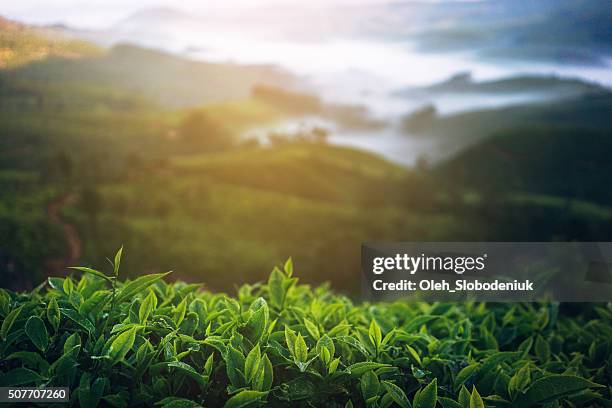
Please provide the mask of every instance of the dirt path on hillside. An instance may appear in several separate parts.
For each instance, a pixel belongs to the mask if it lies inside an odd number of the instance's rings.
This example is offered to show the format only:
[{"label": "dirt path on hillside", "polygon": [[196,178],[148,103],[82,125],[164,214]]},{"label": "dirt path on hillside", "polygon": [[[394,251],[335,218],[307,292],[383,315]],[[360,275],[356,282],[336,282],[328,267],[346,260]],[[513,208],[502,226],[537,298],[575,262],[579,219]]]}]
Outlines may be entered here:
[{"label": "dirt path on hillside", "polygon": [[47,205],[47,212],[49,219],[61,227],[68,245],[68,252],[62,257],[55,258],[49,260],[47,270],[49,274],[64,275],[66,267],[76,265],[80,257],[82,245],[76,227],[61,217],[61,212],[62,208],[75,202],[77,197],[75,193],[67,193],[57,197]]}]

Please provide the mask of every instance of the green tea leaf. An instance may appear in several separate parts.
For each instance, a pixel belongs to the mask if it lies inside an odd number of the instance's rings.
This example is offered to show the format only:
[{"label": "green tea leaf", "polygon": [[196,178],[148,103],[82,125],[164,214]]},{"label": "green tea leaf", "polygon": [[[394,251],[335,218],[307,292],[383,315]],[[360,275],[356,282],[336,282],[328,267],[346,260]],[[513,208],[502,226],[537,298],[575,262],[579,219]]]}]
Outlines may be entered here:
[{"label": "green tea leaf", "polygon": [[208,382],[206,378],[202,375],[197,372],[193,367],[188,364],[178,361],[175,361],[167,363],[167,367],[171,367],[176,369],[180,372],[186,375],[196,381],[200,386],[204,387]]},{"label": "green tea leaf", "polygon": [[432,315],[421,315],[423,316],[418,316],[409,321],[403,328],[406,332],[411,332],[417,329],[423,325],[432,321],[440,318],[440,316]]},{"label": "green tea leaf", "polygon": [[285,291],[283,285],[284,280],[285,276],[278,268],[274,268],[270,275],[268,282],[268,289],[271,303],[277,307],[282,307],[284,302],[285,296]]},{"label": "green tea leaf", "polygon": [[74,284],[70,277],[69,276],[64,279],[62,287],[64,292],[65,293],[69,295],[73,292],[74,288]]},{"label": "green tea leaf", "polygon": [[87,374],[81,376],[78,390],[79,406],[88,408],[90,407],[94,408],[97,407],[101,398],[105,388],[108,381],[106,378],[96,378],[90,386],[90,377],[89,373],[85,373]]},{"label": "green tea leaf", "polygon": [[340,358],[336,358],[329,363],[328,372],[330,375],[335,373],[337,369],[340,362]]},{"label": "green tea leaf", "polygon": [[49,363],[37,352],[17,351],[7,356],[5,360],[8,361],[13,359],[18,360],[23,364],[28,367],[36,370],[39,372],[46,372],[49,367]]},{"label": "green tea leaf", "polygon": [[95,332],[95,327],[88,318],[79,314],[78,312],[72,309],[60,308],[60,312],[67,317],[73,322],[80,326],[84,329],[90,334]]},{"label": "green tea leaf", "polygon": [[56,360],[51,364],[49,371],[54,374],[54,377],[63,378],[75,372],[76,362],[73,356],[74,356],[73,350],[68,350],[68,352],[62,355]]},{"label": "green tea leaf", "polygon": [[167,272],[165,273],[161,273],[142,276],[124,285],[118,292],[116,300],[117,302],[121,302],[127,299],[131,299],[135,295],[138,293],[166,276],[172,272]]},{"label": "green tea leaf", "polygon": [[519,391],[524,391],[530,383],[531,379],[530,374],[530,365],[531,364],[527,363],[517,371],[514,375],[510,380],[508,388],[508,392],[512,395]]},{"label": "green tea leaf", "polygon": [[367,400],[378,395],[380,387],[380,383],[377,375],[372,371],[368,371],[362,375],[360,381],[360,386],[363,398]]},{"label": "green tea leaf", "polygon": [[247,390],[243,390],[231,398],[225,403],[224,408],[241,408],[260,401],[267,396],[267,392]]},{"label": "green tea leaf", "polygon": [[365,372],[385,367],[390,367],[390,365],[381,363],[373,362],[361,362],[353,364],[346,368],[350,372],[352,376],[359,377],[365,373]]},{"label": "green tea leaf", "polygon": [[262,298],[257,298],[251,305],[249,309],[252,313],[252,314],[248,320],[245,329],[245,335],[253,342],[258,342],[264,334],[268,325],[269,315],[269,309],[266,301]]},{"label": "green tea leaf", "polygon": [[393,383],[386,381],[381,382],[385,388],[390,395],[394,402],[402,408],[411,408],[411,405],[404,391],[399,387]]},{"label": "green tea leaf", "polygon": [[186,299],[183,299],[176,307],[174,311],[174,315],[173,319],[177,327],[178,326],[179,326],[183,320],[184,317],[186,312],[187,307],[186,303]]},{"label": "green tea leaf", "polygon": [[318,340],[320,336],[320,334],[317,326],[311,321],[307,319],[304,319],[304,324],[308,332],[314,340]]},{"label": "green tea leaf", "polygon": [[326,364],[334,357],[335,351],[335,346],[332,339],[327,336],[328,335],[323,335],[318,341],[315,348],[316,353],[321,357],[323,362]]},{"label": "green tea leaf", "polygon": [[359,352],[365,356],[369,354],[366,348],[362,345],[360,341],[354,337],[348,336],[339,336],[335,338],[337,341],[345,343],[353,347],[359,351]]},{"label": "green tea leaf", "polygon": [[437,380],[435,377],[434,380],[431,382],[424,388],[421,391],[418,395],[418,399],[415,398],[415,401],[413,401],[413,408],[435,408],[437,400]]},{"label": "green tea leaf", "polygon": [[294,331],[292,330],[287,326],[285,326],[284,334],[287,347],[293,357],[295,358],[295,345],[297,337]]},{"label": "green tea leaf", "polygon": [[258,391],[269,391],[273,384],[273,377],[274,379],[273,371],[273,367],[271,362],[266,354],[264,354],[260,364],[261,370],[261,379]]},{"label": "green tea leaf", "polygon": [[44,351],[48,347],[49,339],[47,331],[44,323],[42,319],[37,316],[31,316],[27,321],[25,327],[25,331],[27,335],[32,342],[39,350]]},{"label": "green tea leaf", "polygon": [[518,350],[519,351],[523,353],[525,356],[530,351],[533,344],[533,338],[531,337],[529,337],[526,339],[519,345]]},{"label": "green tea leaf", "polygon": [[469,408],[469,404],[465,406],[460,403],[449,398],[443,397],[439,397],[439,401],[443,408]]},{"label": "green tea leaf", "polygon": [[244,373],[247,381],[252,382],[255,378],[258,372],[259,367],[261,358],[260,347],[258,342],[254,348],[249,352],[245,360]]},{"label": "green tea leaf", "polygon": [[199,319],[197,314],[193,312],[189,312],[184,318],[180,325],[179,330],[180,334],[185,334],[191,336],[195,333],[199,323]]},{"label": "green tea leaf", "polygon": [[490,372],[496,369],[498,365],[508,360],[516,358],[521,354],[517,352],[497,352],[492,355],[486,358],[482,363],[480,371],[484,373]]},{"label": "green tea leaf", "polygon": [[61,315],[59,307],[55,297],[52,297],[47,306],[46,312],[47,318],[49,322],[53,328],[56,333],[60,323]]},{"label": "green tea leaf", "polygon": [[475,387],[474,387],[470,396],[469,408],[485,408],[484,402]]},{"label": "green tea leaf", "polygon": [[455,378],[454,384],[456,388],[463,384],[478,373],[479,369],[479,364],[474,363],[465,367],[461,370],[457,374]]},{"label": "green tea leaf", "polygon": [[524,394],[519,395],[516,401],[516,405],[527,408],[535,406],[544,403],[554,401],[564,396],[570,395],[589,388],[603,387],[602,386],[580,377],[567,375],[555,375],[546,376],[534,381]]},{"label": "green tea leaf", "polygon": [[123,360],[134,344],[136,332],[137,328],[135,327],[124,332],[116,337],[111,344],[108,353],[110,360],[113,365]]},{"label": "green tea leaf", "polygon": [[244,355],[240,351],[229,345],[225,354],[224,357],[226,365],[226,369],[227,375],[231,382],[235,387],[239,388],[245,385],[244,382],[245,380],[244,375],[245,359]]},{"label": "green tea leaf", "polygon": [[154,292],[150,290],[148,295],[145,298],[140,305],[139,310],[139,321],[142,325],[145,323],[150,315],[157,306],[157,298]]},{"label": "green tea leaf", "polygon": [[293,273],[293,264],[292,259],[290,256],[286,261],[283,268],[284,270],[284,271],[288,277],[291,277]]},{"label": "green tea leaf", "polygon": [[155,404],[163,408],[202,408],[202,406],[194,401],[185,398],[173,397],[167,397],[160,401]]},{"label": "green tea leaf", "polygon": [[417,365],[422,366],[422,362],[420,357],[418,353],[414,348],[409,345],[406,345],[406,347],[412,358]]},{"label": "green tea leaf", "polygon": [[303,363],[307,361],[308,357],[308,349],[306,344],[303,338],[299,332],[298,334],[295,341],[294,350],[294,356],[297,362],[301,362]]},{"label": "green tea leaf", "polygon": [[29,384],[33,384],[47,379],[37,373],[29,369],[25,368],[17,368],[0,375],[0,386],[4,387],[25,385]]},{"label": "green tea leaf", "polygon": [[123,245],[117,252],[115,255],[113,265],[113,270],[115,277],[118,277],[121,260],[123,251]]},{"label": "green tea leaf", "polygon": [[382,332],[380,328],[374,319],[373,319],[370,324],[369,330],[368,334],[371,342],[376,349],[377,350],[379,349],[382,341]]},{"label": "green tea leaf", "polygon": [[80,305],[79,310],[79,314],[85,316],[89,316],[93,319],[100,316],[102,311],[111,298],[111,292],[107,290],[101,290],[95,292]]},{"label": "green tea leaf", "polygon": [[103,279],[109,282],[111,282],[111,278],[107,276],[103,273],[94,269],[86,267],[72,266],[74,267],[69,267],[69,269],[77,270],[86,273],[90,274]]},{"label": "green tea leaf", "polygon": [[463,385],[462,385],[459,392],[458,401],[463,407],[469,408],[471,395],[467,388]]},{"label": "green tea leaf", "polygon": [[73,353],[74,353],[74,357],[76,358],[80,350],[81,343],[81,339],[78,333],[74,332],[71,336],[70,335],[64,344],[63,350],[64,354]]},{"label": "green tea leaf", "polygon": [[0,337],[2,340],[6,340],[9,333],[15,321],[19,316],[24,306],[20,306],[9,313],[2,323],[0,327]]}]

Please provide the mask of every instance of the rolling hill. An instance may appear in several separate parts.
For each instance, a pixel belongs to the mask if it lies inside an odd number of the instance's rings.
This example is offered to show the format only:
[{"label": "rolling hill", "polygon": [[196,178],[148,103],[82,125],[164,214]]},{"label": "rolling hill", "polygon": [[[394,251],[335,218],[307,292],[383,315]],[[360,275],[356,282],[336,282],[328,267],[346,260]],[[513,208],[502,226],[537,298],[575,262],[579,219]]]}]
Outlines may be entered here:
[{"label": "rolling hill", "polygon": [[609,153],[612,149],[612,141],[609,131],[576,126],[532,125],[524,125],[498,132],[462,152],[439,167],[440,174],[456,183],[480,190],[490,192],[524,192],[550,195],[563,198],[584,200],[606,205],[612,205],[612,193],[607,187],[612,169]]},{"label": "rolling hill", "polygon": [[55,30],[51,28],[34,27],[9,20],[0,16],[0,69],[14,68],[22,66],[31,62],[53,57],[69,59],[98,56],[102,53],[102,48],[85,41],[79,40],[65,34],[59,30]]},{"label": "rolling hill", "polygon": [[519,75],[490,80],[480,81],[474,80],[470,73],[458,73],[447,80],[427,86],[409,88],[396,92],[396,95],[405,97],[425,95],[466,94],[547,94],[550,98],[557,97],[577,96],[608,91],[608,89],[598,84],[575,78],[566,78],[553,75]]},{"label": "rolling hill", "polygon": [[289,74],[271,66],[247,66],[198,62],[178,57],[162,52],[129,45],[117,45],[101,55],[80,59],[50,58],[34,62],[12,70],[1,72],[0,77],[4,82],[46,86],[50,84],[63,87],[92,85],[112,91],[138,95],[166,107],[179,107],[246,98],[255,84],[281,85],[287,86],[294,82],[295,78]]}]

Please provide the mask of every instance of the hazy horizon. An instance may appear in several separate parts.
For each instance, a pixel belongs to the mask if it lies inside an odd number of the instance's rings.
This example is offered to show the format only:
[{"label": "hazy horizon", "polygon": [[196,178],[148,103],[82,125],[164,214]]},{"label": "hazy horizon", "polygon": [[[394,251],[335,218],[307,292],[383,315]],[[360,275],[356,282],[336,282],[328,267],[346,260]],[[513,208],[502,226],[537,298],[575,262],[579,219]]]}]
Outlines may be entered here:
[{"label": "hazy horizon", "polygon": [[[184,1],[179,4],[169,0],[138,0],[127,3],[119,0],[102,1],[98,0],[90,1],[85,5],[77,0],[56,0],[43,4],[34,0],[26,0],[3,5],[0,15],[26,23],[47,25],[56,24],[64,24],[83,29],[97,29],[106,28],[143,10],[166,8],[184,12],[194,13],[201,16],[205,16],[210,12],[219,13],[240,11],[250,12],[262,7],[275,7],[282,8],[286,7],[306,9],[318,8],[325,9],[341,6],[348,7],[388,4],[395,2],[391,0],[312,0],[306,3],[300,0],[238,0],[222,3],[206,0],[202,1],[192,0]],[[406,1],[413,3],[425,3],[433,0]],[[462,0],[446,0],[450,1],[464,1]]]},{"label": "hazy horizon", "polygon": [[[605,26],[571,24],[587,15],[605,15],[606,9],[595,3],[585,9],[572,0],[558,2],[565,8],[561,12],[549,2],[484,1],[480,2],[442,1],[338,0],[303,3],[298,0],[242,0],[221,4],[191,0],[176,5],[168,0],[138,0],[131,3],[95,0],[82,7],[76,0],[61,0],[41,5],[31,0],[27,0],[4,8],[3,14],[20,22],[44,24],[64,23],[68,34],[106,47],[125,42],[174,54],[185,58],[207,62],[275,65],[300,78],[300,85],[326,102],[365,107],[372,116],[388,124],[381,139],[381,129],[335,129],[332,141],[368,149],[405,164],[411,164],[425,153],[435,150],[430,145],[407,138],[401,124],[405,115],[427,105],[435,106],[441,116],[472,110],[539,102],[559,98],[555,92],[533,92],[525,89],[508,94],[476,95],[454,94],[406,98],[397,96],[404,88],[426,86],[443,81],[459,73],[470,73],[474,81],[493,80],[524,75],[557,76],[612,86],[611,53],[606,41]],[[524,45],[524,36],[533,37],[529,48]],[[279,124],[293,128],[297,123]],[[498,27],[496,32],[489,29],[491,25]]]}]

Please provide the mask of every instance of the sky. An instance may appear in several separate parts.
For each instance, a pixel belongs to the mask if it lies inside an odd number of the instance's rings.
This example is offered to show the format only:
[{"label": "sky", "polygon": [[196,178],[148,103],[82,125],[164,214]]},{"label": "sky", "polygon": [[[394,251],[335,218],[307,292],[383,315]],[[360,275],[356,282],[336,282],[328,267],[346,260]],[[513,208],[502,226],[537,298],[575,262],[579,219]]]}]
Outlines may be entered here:
[{"label": "sky", "polygon": [[322,7],[363,4],[376,4],[387,3],[392,0],[231,0],[227,1],[205,0],[183,0],[179,1],[165,0],[55,0],[51,1],[31,0],[0,0],[0,15],[23,22],[34,24],[46,24],[63,23],[82,28],[105,28],[137,11],[149,8],[168,7],[180,10],[204,15],[212,10],[226,10],[255,8],[263,6]]}]

